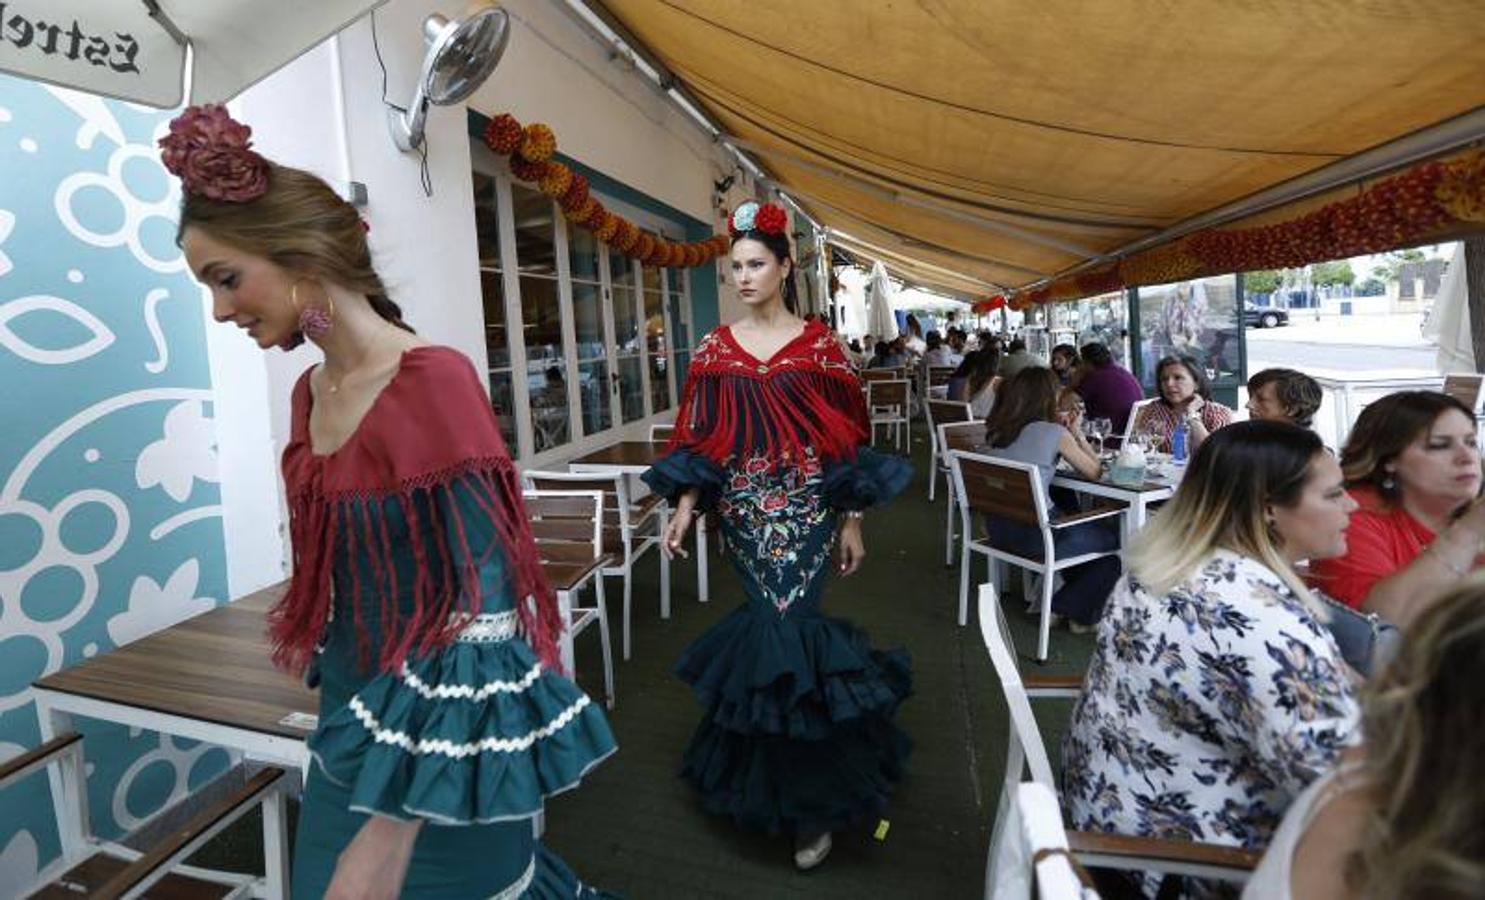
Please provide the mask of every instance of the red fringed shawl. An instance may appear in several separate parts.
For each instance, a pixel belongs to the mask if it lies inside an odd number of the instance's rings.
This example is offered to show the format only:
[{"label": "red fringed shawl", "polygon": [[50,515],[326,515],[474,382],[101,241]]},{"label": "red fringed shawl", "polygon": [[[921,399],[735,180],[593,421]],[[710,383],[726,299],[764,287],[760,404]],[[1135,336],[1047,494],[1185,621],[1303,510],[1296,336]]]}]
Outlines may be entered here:
[{"label": "red fringed shawl", "polygon": [[[404,353],[399,368],[343,447],[327,456],[316,456],[311,449],[309,418],[313,400],[307,371],[296,384],[292,399],[292,434],[282,460],[290,516],[293,574],[289,591],[268,615],[275,663],[298,673],[306,667],[327,624],[332,604],[332,568],[339,572],[342,591],[349,585],[363,661],[369,657],[363,615],[374,610],[385,638],[375,657],[381,671],[397,670],[410,653],[422,654],[448,645],[482,605],[479,565],[497,551],[503,554],[524,635],[546,665],[557,667],[557,639],[563,624],[528,525],[518,479],[488,399],[468,358],[449,347],[418,347]],[[393,547],[386,514],[394,505],[405,519],[412,547]],[[400,584],[394,552],[413,555],[416,574],[412,585]],[[472,546],[471,535],[493,535],[493,540]],[[456,481],[464,503],[453,495]]]},{"label": "red fringed shawl", "polygon": [[707,334],[692,359],[670,447],[684,447],[721,465],[737,456],[761,453],[774,465],[803,463],[809,447],[819,463],[855,459],[857,448],[870,437],[869,418],[859,380],[832,332],[820,322],[807,322],[802,333],[766,361],[758,360],[741,347],[726,326]]}]

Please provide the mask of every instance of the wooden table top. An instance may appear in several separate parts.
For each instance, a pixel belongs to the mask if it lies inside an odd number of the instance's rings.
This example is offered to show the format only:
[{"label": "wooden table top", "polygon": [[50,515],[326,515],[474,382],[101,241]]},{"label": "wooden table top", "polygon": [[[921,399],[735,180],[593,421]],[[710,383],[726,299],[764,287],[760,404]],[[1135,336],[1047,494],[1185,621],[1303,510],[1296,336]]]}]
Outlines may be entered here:
[{"label": "wooden table top", "polygon": [[285,581],[38,680],[36,688],[83,696],[182,717],[297,739],[308,736],[304,729],[283,725],[280,721],[291,712],[318,714],[318,695],[299,680],[273,666],[266,634],[265,612],[288,587]]},{"label": "wooden table top", "polygon": [[662,455],[667,442],[637,441],[623,441],[591,452],[570,461],[568,465],[601,465],[621,467],[650,466]]}]

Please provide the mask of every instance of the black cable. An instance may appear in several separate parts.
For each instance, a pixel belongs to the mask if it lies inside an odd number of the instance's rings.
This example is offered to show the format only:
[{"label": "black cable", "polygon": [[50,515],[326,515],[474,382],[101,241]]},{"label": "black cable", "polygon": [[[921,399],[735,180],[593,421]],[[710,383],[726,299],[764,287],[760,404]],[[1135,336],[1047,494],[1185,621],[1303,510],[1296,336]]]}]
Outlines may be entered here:
[{"label": "black cable", "polygon": [[[370,15],[372,40],[375,55],[381,72],[382,83],[381,98],[384,105],[403,114],[407,114],[407,109],[390,102],[387,97],[388,73],[380,48],[376,24],[376,13],[374,9]],[[426,129],[417,147],[420,157],[420,182],[426,197],[433,197],[433,185],[428,160],[428,146],[429,140]]]}]

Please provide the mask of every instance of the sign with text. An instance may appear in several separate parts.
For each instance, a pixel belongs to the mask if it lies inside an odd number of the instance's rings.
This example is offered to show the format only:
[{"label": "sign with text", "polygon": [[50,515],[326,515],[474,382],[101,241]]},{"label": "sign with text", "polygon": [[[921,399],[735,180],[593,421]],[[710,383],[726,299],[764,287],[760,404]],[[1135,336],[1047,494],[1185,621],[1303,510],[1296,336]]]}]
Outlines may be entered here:
[{"label": "sign with text", "polygon": [[90,0],[0,0],[0,70],[61,86],[164,108],[178,107],[182,99],[186,48],[149,16],[145,3]]}]

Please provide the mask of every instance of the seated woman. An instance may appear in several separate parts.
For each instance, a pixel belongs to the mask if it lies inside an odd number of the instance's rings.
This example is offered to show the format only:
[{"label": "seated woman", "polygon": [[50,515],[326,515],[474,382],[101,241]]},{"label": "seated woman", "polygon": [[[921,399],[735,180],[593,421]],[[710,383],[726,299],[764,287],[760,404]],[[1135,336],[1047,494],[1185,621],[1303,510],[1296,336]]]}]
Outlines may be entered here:
[{"label": "seated woman", "polygon": [[998,350],[991,348],[977,351],[968,355],[948,380],[947,399],[971,403],[971,415],[978,420],[986,419],[992,409],[1000,380],[997,376],[1000,359]]},{"label": "seated woman", "polygon": [[1403,628],[1434,598],[1471,571],[1485,546],[1485,505],[1477,499],[1481,489],[1481,462],[1473,416],[1466,406],[1444,393],[1416,391],[1386,395],[1363,409],[1345,444],[1341,461],[1348,489],[1361,507],[1351,526],[1348,551],[1342,556],[1311,564],[1310,584],[1355,608],[1375,613]]},{"label": "seated woman", "polygon": [[1244,900],[1273,900],[1369,897],[1411,900],[1485,896],[1485,832],[1481,825],[1485,801],[1485,732],[1459,710],[1485,707],[1485,587],[1474,584],[1451,591],[1417,617],[1398,658],[1366,687],[1362,703],[1362,745],[1344,753],[1340,766],[1316,781],[1295,799],[1243,894]]},{"label": "seated woman", "polygon": [[1176,494],[1126,553],[1129,570],[1112,592],[1063,750],[1064,794],[1072,829],[1185,839],[1263,849],[1292,799],[1330,766],[1354,734],[1358,712],[1351,679],[1324,621],[1324,611],[1293,570],[1295,560],[1328,558],[1344,552],[1347,522],[1355,505],[1343,488],[1341,470],[1314,433],[1283,423],[1241,422],[1218,431],[1199,448]]},{"label": "seated woman", "polygon": [[1202,366],[1189,356],[1173,355],[1161,359],[1157,365],[1156,378],[1160,396],[1153,402],[1143,407],[1129,434],[1151,434],[1159,437],[1164,448],[1169,449],[1178,424],[1184,420],[1188,435],[1188,453],[1193,453],[1212,432],[1231,423],[1235,415],[1232,409],[1211,400],[1210,384]]},{"label": "seated woman", "polygon": [[[1099,459],[1081,434],[1081,413],[1075,410],[1066,420],[1058,410],[1059,387],[1055,375],[1046,367],[1029,367],[1007,381],[987,423],[985,455],[1036,465],[1044,493],[1048,491],[1059,461],[1065,460],[1077,473],[1096,478],[1101,470]],[[1109,556],[1061,571],[1065,582],[1053,597],[1052,611],[1071,620],[1076,632],[1095,625],[1121,567],[1117,557]],[[1054,532],[1054,552],[1060,557],[1117,549],[1120,540],[1115,520],[1103,519],[1059,529]],[[988,515],[987,530],[992,546],[1035,559],[1044,554],[1041,530],[1015,520]],[[1053,516],[1061,513],[1049,495],[1048,508]]]}]

